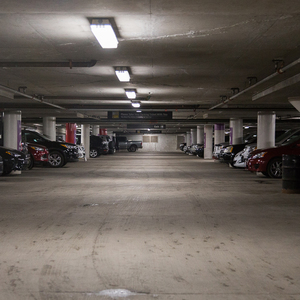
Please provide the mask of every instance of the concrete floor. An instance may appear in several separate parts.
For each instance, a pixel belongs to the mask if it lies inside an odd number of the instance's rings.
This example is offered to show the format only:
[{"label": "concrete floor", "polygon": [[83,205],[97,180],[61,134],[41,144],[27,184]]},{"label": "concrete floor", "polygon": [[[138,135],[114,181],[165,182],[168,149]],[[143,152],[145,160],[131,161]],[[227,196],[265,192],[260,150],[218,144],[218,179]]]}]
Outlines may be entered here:
[{"label": "concrete floor", "polygon": [[62,169],[37,168],[15,175],[0,178],[0,300],[33,299],[89,299],[129,299],[133,300],[166,299],[182,300],[249,299],[253,300],[280,299],[300,299],[300,195],[289,195],[281,193],[281,181],[260,177],[243,170],[232,169],[222,164],[185,155],[181,152],[165,153],[121,152],[116,154],[68,164]]}]

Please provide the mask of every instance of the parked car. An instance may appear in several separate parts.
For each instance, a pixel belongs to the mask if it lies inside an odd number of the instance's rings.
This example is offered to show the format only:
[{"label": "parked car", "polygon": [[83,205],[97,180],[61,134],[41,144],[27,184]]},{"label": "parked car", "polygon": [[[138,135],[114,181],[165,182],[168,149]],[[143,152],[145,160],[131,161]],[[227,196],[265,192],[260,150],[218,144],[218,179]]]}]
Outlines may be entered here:
[{"label": "parked car", "polygon": [[108,135],[99,135],[99,138],[100,136],[105,143],[105,140],[108,144],[108,154],[114,154],[116,151],[116,144],[115,137],[111,137]]},{"label": "parked car", "polygon": [[199,157],[204,157],[204,144],[193,144],[191,147],[191,148],[190,152],[194,155],[198,156]]},{"label": "parked car", "polygon": [[2,159],[3,170],[2,171],[2,175],[7,175],[11,173],[12,171],[21,170],[25,170],[28,166],[29,161],[30,159],[30,155],[17,150],[5,147],[0,147],[0,156]]},{"label": "parked car", "polygon": [[86,156],[85,149],[83,145],[77,145],[78,149],[78,157],[79,159],[83,159],[86,160]]},{"label": "parked car", "polygon": [[223,154],[225,149],[229,144],[228,142],[223,142],[225,143],[221,143],[214,145],[213,158],[218,160],[222,154]]},{"label": "parked car", "polygon": [[189,154],[191,154],[192,156],[191,149],[192,145],[188,145],[190,146],[185,146],[184,149],[184,153],[188,155]]},{"label": "parked car", "polygon": [[182,152],[185,145],[186,147],[186,143],[181,143],[179,147],[179,148]]},{"label": "parked car", "polygon": [[77,145],[69,143],[63,142],[52,141],[47,137],[35,131],[27,130],[22,130],[22,142],[42,145],[48,148],[49,152],[48,162],[50,166],[55,168],[62,167],[69,161],[78,161],[78,149]]},{"label": "parked car", "polygon": [[[214,145],[213,158],[218,160],[221,156],[222,157],[226,148],[226,147],[230,146],[229,139],[228,135],[226,138],[225,136],[225,142]],[[243,142],[245,145],[250,143],[254,140],[256,140],[257,134],[256,136],[256,132],[250,132],[246,134],[245,134],[243,138]]]},{"label": "parked car", "polygon": [[95,158],[103,154],[107,154],[109,151],[109,144],[107,140],[95,135],[91,135],[90,138],[90,156],[91,158]]},{"label": "parked car", "polygon": [[127,137],[121,137],[121,136],[116,138],[116,146],[117,150],[123,149],[127,149],[130,152],[135,152],[137,149],[142,148],[142,141],[132,141],[127,139]]},{"label": "parked car", "polygon": [[260,172],[268,177],[277,178],[282,178],[282,154],[291,155],[300,155],[300,140],[299,136],[294,136],[296,137],[290,139],[285,143],[282,146],[271,148],[255,150],[252,154],[248,161],[247,166],[249,171],[256,172]]},{"label": "parked car", "polygon": [[37,165],[41,165],[45,163],[48,163],[49,159],[49,150],[45,146],[37,144],[29,143],[27,143],[26,147],[28,152],[30,156],[30,160],[28,164],[28,169],[32,169],[33,167]]},{"label": "parked car", "polygon": [[0,177],[3,173],[3,160],[1,155],[0,158]]},{"label": "parked car", "polygon": [[[250,143],[252,144],[247,144],[243,150],[236,154],[234,158],[233,159],[233,166],[235,167],[242,168],[246,168],[248,159],[251,155],[252,152],[257,149],[257,143]],[[285,143],[297,136],[299,136],[300,138],[300,128],[296,129],[286,130],[276,130],[275,135],[275,146],[280,146]]]},{"label": "parked car", "polygon": [[227,164],[233,165],[233,159],[235,155],[239,152],[244,149],[246,144],[244,143],[240,144],[238,144],[230,145],[225,148],[223,153],[219,155],[219,160],[222,162],[229,163]]}]

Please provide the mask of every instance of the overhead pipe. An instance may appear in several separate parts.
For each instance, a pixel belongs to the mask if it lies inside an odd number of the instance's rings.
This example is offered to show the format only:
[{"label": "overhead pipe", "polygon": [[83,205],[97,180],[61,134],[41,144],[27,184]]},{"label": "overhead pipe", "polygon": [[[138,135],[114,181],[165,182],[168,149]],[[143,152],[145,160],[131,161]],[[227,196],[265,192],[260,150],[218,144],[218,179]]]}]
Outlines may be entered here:
[{"label": "overhead pipe", "polygon": [[38,98],[35,96],[28,95],[19,91],[15,90],[5,86],[1,85],[0,84],[0,89],[16,94],[32,100],[38,102],[48,105],[52,106],[53,107],[65,110],[67,109],[63,107],[49,102],[45,101],[42,99]]},{"label": "overhead pipe", "polygon": [[72,69],[73,67],[75,68],[80,67],[87,68],[95,66],[97,62],[96,60],[92,60],[88,62],[74,62],[71,60],[67,61],[69,62],[0,62],[0,67],[16,68],[21,67],[19,68],[36,67],[42,68],[43,67],[49,68],[56,67],[66,67]]},{"label": "overhead pipe", "polygon": [[[70,112],[70,109],[54,104],[46,101],[35,96],[31,96],[16,90],[10,88],[2,85],[0,85],[0,89],[16,94],[32,100],[40,103],[44,104],[60,109],[65,110],[69,110]],[[100,117],[91,115],[84,114],[80,113],[80,115],[84,116],[84,117],[100,120]],[[78,112],[73,110],[72,111],[78,114]],[[16,99],[15,97],[14,99]]]},{"label": "overhead pipe", "polygon": [[225,105],[225,104],[234,99],[247,92],[252,89],[269,80],[281,74],[287,70],[291,68],[300,63],[300,58],[296,60],[288,65],[284,67],[280,68],[280,72],[276,71],[276,72],[263,79],[255,84],[236,94],[232,96],[220,103],[208,109],[209,111],[221,106]]}]

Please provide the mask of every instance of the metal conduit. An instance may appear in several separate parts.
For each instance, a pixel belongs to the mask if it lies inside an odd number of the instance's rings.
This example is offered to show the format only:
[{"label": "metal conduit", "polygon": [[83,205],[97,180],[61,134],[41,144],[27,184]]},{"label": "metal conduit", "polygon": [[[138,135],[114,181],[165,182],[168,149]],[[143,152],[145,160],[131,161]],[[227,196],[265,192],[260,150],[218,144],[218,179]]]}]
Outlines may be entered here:
[{"label": "metal conduit", "polygon": [[85,67],[87,68],[95,66],[97,62],[96,60],[92,60],[89,62],[74,62],[71,60],[67,62],[0,62],[0,67],[16,68],[18,67],[22,68],[33,67],[38,67],[40,68],[45,67],[49,68],[56,67],[66,67],[71,69],[77,67]]},{"label": "metal conduit", "polygon": [[[222,102],[208,109],[209,111],[221,106],[225,104],[243,94],[254,88],[267,81],[281,74],[278,72],[276,72],[272,74],[265,78],[253,85],[238,93],[234,95]],[[283,72],[293,67],[299,63],[300,63],[300,58],[290,64],[280,69],[281,72]]]},{"label": "metal conduit", "polygon": [[2,85],[0,85],[0,89],[10,92],[15,94],[20,95],[27,98],[44,104],[57,108],[65,110],[67,109],[63,107],[58,105],[54,104],[51,103],[38,98],[34,96],[31,96],[26,94],[10,88]]},{"label": "metal conduit", "polygon": [[[69,109],[52,103],[46,101],[38,98],[34,96],[31,96],[26,94],[10,88],[2,85],[0,85],[0,89],[16,94],[32,100],[35,101],[51,106],[59,109],[71,111]],[[96,116],[89,115],[76,112],[78,111],[73,111],[73,112],[81,115],[84,117],[100,120],[100,118]]]}]

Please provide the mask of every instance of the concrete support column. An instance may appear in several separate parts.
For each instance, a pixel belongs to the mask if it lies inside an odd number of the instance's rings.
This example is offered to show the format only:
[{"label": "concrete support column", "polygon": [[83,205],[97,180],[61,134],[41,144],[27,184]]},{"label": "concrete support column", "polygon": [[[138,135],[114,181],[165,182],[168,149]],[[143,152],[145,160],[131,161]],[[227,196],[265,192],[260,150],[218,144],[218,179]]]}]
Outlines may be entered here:
[{"label": "concrete support column", "polygon": [[100,135],[107,135],[107,129],[105,128],[100,128]]},{"label": "concrete support column", "polygon": [[191,129],[191,144],[196,144],[197,142],[197,129]]},{"label": "concrete support column", "polygon": [[81,142],[85,148],[86,156],[87,159],[90,158],[90,154],[89,156],[90,150],[90,125],[88,124],[85,124],[81,125]]},{"label": "concrete support column", "polygon": [[204,125],[204,159],[212,159],[213,147],[213,125]]},{"label": "concrete support column", "polygon": [[21,149],[22,138],[21,134],[21,111],[7,111],[4,113],[3,128],[3,143],[4,147],[6,147],[16,149],[20,151]]},{"label": "concrete support column", "polygon": [[100,132],[100,125],[92,125],[92,135],[94,135],[98,136]]},{"label": "concrete support column", "polygon": [[291,97],[290,96],[289,101],[300,113],[300,97]]},{"label": "concrete support column", "polygon": [[258,149],[274,147],[275,145],[275,132],[276,120],[276,116],[275,112],[258,112],[257,133],[257,145]]},{"label": "concrete support column", "polygon": [[186,132],[186,145],[189,146],[191,145],[191,133],[190,132]]},{"label": "concrete support column", "polygon": [[214,127],[214,145],[219,144],[225,142],[225,124],[221,123],[219,124],[215,124]]},{"label": "concrete support column", "polygon": [[243,119],[230,118],[230,143],[231,145],[236,144],[241,144],[243,141]]},{"label": "concrete support column", "polygon": [[67,123],[66,126],[66,142],[76,144],[76,124],[74,123]]},{"label": "concrete support column", "polygon": [[56,141],[56,117],[43,117],[43,133],[47,136],[53,141]]},{"label": "concrete support column", "polygon": [[204,127],[202,126],[197,126],[197,144],[204,144]]}]

